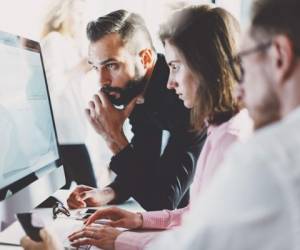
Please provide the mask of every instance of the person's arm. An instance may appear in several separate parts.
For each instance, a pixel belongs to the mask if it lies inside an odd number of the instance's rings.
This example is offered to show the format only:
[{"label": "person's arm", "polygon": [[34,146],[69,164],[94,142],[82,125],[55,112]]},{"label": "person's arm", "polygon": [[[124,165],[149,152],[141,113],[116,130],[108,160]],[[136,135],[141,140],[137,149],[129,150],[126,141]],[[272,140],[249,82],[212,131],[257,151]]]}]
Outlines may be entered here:
[{"label": "person's arm", "polygon": [[160,157],[161,134],[152,130],[144,124],[143,128],[137,127],[134,133],[135,135],[131,144],[112,159],[110,166],[113,171],[117,174],[116,180],[110,185],[115,191],[117,195],[115,202],[120,202],[131,196],[140,203],[143,208],[147,210],[175,209],[178,205],[184,195],[186,194],[193,179],[197,160],[203,145],[206,137],[206,133],[198,134],[192,133],[185,131],[175,131],[176,135],[171,135],[163,154]]},{"label": "person's arm", "polygon": [[[161,131],[155,129],[150,125],[141,121],[137,121],[132,123],[132,131],[134,135],[130,143],[120,152],[111,158],[110,169],[114,171],[117,175],[115,179],[109,186],[115,191],[116,195],[115,199],[113,201],[114,204],[122,203],[132,196],[132,188],[129,183],[132,181],[137,184],[138,181],[135,177],[136,175],[131,168],[133,166],[137,167],[140,174],[148,173],[153,176],[153,171],[155,171],[155,165],[159,160],[160,155],[161,135]],[[138,183],[138,188],[141,188]],[[132,172],[132,179],[131,175]]]},{"label": "person's arm", "polygon": [[183,208],[174,210],[170,210],[154,211],[141,213],[143,222],[142,224],[142,228],[145,229],[169,229],[180,225],[182,220],[183,215],[188,211],[189,211],[189,207],[188,206]]},{"label": "person's arm", "polygon": [[64,248],[62,242],[61,243],[57,235],[52,231],[48,229],[41,229],[39,233],[40,236],[42,240],[41,242],[36,242],[31,239],[27,236],[25,236],[21,239],[21,243],[20,243],[24,250],[63,250]]},{"label": "person's arm", "polygon": [[[207,190],[199,198],[185,218],[181,227],[164,233],[154,241],[150,242],[147,249],[172,249],[176,250],[187,249],[223,250],[232,249],[230,250],[250,249],[288,249],[293,241],[289,230],[284,230],[291,227],[290,221],[293,221],[290,216],[289,203],[286,198],[285,188],[286,183],[280,183],[284,178],[284,171],[280,170],[275,161],[270,163],[266,160],[264,147],[260,147],[258,144],[251,148],[246,148],[232,152],[231,156],[235,156],[225,162]],[[271,170],[270,165],[276,166]]]},{"label": "person's arm", "polygon": [[[169,210],[158,211],[141,213],[143,218],[143,222],[142,227],[144,229],[169,229],[180,225],[182,217],[185,212],[190,209],[186,206],[185,208],[171,211]],[[162,231],[141,231],[135,232],[130,231],[126,232],[123,232],[116,238],[115,243],[115,250],[136,249],[143,249],[152,241],[162,233]]]}]

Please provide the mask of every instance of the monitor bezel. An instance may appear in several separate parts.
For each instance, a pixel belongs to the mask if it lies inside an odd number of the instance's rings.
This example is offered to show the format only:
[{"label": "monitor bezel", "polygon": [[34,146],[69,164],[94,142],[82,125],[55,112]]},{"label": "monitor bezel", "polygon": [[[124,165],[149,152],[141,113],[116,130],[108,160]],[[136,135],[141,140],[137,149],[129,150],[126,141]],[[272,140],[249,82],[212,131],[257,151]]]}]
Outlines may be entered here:
[{"label": "monitor bezel", "polygon": [[[57,131],[55,123],[52,105],[46,74],[43,57],[41,47],[39,42],[23,37],[19,35],[15,35],[4,31],[0,31],[0,39],[0,43],[14,47],[23,49],[39,53],[41,61],[43,73],[44,78],[46,87],[48,103],[49,103],[52,122],[55,136],[56,144],[58,151],[58,158],[54,161],[27,175],[14,182],[7,185],[1,188],[0,189],[0,202],[3,201],[21,190],[25,187],[35,182],[38,178],[36,175],[36,173],[45,168],[45,169],[54,164],[57,169],[62,165],[61,157],[60,156],[58,140]],[[5,38],[1,40],[1,37]],[[10,193],[9,196],[6,194]]]}]

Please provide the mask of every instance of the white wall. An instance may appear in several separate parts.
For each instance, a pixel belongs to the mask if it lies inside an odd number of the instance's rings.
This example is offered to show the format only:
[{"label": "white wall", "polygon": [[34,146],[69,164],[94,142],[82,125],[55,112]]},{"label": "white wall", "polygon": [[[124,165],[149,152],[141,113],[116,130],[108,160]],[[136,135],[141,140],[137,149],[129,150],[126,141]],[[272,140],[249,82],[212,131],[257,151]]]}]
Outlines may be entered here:
[{"label": "white wall", "polygon": [[41,18],[44,12],[46,0],[0,0],[0,30],[21,35],[38,41],[41,21]]},{"label": "white wall", "polygon": [[[35,40],[39,40],[39,35],[41,27],[42,19],[47,9],[48,0],[0,0],[0,30],[21,35]],[[88,11],[87,15],[88,19],[94,19],[111,11],[123,8],[141,14],[144,18],[154,40],[155,46],[161,47],[157,34],[159,24],[165,17],[166,8],[165,5],[170,2],[174,2],[174,0],[111,0],[107,1],[95,0],[87,0],[88,4]],[[182,0],[191,3],[207,3],[211,0]]]}]

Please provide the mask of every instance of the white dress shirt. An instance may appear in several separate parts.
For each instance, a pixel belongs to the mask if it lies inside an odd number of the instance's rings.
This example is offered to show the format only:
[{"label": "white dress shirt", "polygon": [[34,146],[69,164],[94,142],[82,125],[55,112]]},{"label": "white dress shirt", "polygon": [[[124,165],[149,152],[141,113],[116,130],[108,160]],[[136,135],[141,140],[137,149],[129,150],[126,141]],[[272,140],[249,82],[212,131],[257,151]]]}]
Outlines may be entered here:
[{"label": "white dress shirt", "polygon": [[87,121],[84,115],[84,108],[88,105],[84,105],[83,101],[84,99],[82,95],[83,90],[82,81],[84,74],[78,71],[78,75],[74,75],[72,79],[68,78],[66,73],[74,67],[80,61],[79,50],[72,39],[64,36],[57,32],[51,32],[43,39],[42,44],[43,57],[45,65],[47,79],[48,81],[54,116],[58,135],[59,144],[81,144],[85,142]]},{"label": "white dress shirt", "polygon": [[196,202],[185,218],[182,227],[165,233],[155,241],[148,245],[147,249],[198,250],[300,250],[300,137],[299,133],[300,121],[300,107],[280,122],[257,131],[253,137],[243,145],[237,144],[229,151],[223,164],[210,186]]}]

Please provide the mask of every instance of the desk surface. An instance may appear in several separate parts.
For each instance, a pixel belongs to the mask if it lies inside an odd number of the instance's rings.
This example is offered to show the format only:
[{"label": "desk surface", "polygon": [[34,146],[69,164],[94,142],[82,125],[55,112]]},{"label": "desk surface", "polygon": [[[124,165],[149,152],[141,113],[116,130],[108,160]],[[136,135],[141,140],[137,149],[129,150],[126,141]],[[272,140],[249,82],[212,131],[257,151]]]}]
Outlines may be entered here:
[{"label": "desk surface", "polygon": [[[8,242],[14,244],[19,244],[20,240],[25,234],[18,221],[12,224],[12,225],[2,232],[0,234],[0,242],[4,242]],[[54,223],[52,217],[52,209],[50,208],[44,208],[40,209],[35,209],[34,212],[38,214],[44,220],[46,225],[48,225],[48,223]],[[126,202],[123,204],[117,206],[119,207],[133,212],[144,211],[144,210],[135,200],[131,199]],[[65,190],[60,190],[53,195],[62,201],[66,204],[66,200],[70,192],[71,191]],[[12,250],[23,249],[19,246],[5,245],[0,244],[0,250]],[[74,215],[78,213],[78,212],[83,209],[77,209],[75,210],[71,210],[71,215]],[[97,207],[97,209],[103,209],[111,206],[104,206],[102,207]],[[60,221],[60,218],[56,219]],[[66,220],[64,220],[65,224]]]}]

